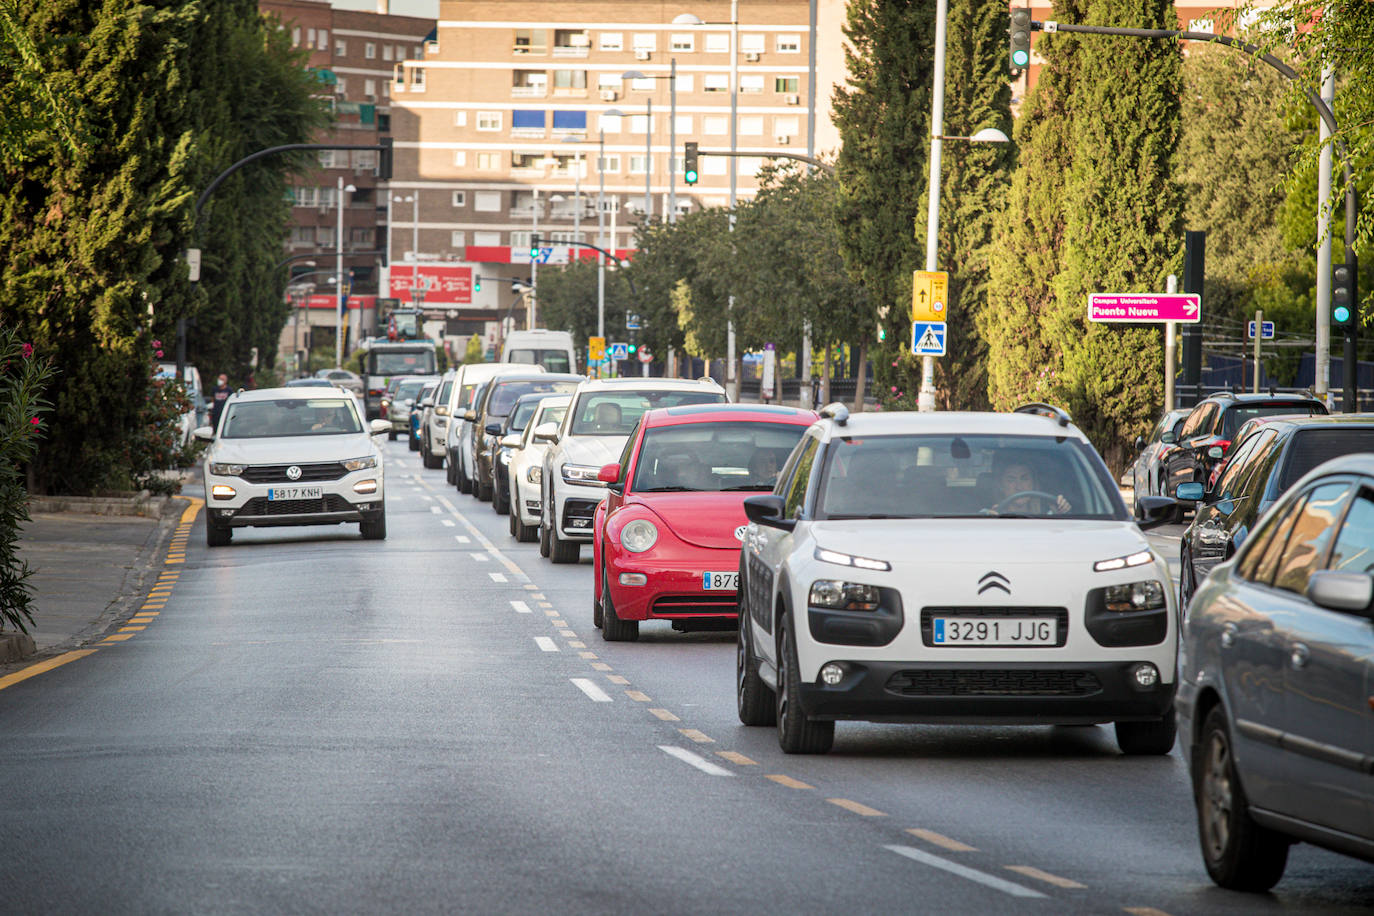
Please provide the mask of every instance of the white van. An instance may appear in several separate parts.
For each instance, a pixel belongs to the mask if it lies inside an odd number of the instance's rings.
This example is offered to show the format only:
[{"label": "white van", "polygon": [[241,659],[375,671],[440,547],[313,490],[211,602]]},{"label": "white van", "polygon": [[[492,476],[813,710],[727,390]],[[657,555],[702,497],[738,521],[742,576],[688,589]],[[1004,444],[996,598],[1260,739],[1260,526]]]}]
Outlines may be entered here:
[{"label": "white van", "polygon": [[572,336],[569,332],[543,329],[510,332],[504,342],[500,359],[500,363],[514,363],[543,366],[547,371],[554,373],[577,373],[576,352]]}]

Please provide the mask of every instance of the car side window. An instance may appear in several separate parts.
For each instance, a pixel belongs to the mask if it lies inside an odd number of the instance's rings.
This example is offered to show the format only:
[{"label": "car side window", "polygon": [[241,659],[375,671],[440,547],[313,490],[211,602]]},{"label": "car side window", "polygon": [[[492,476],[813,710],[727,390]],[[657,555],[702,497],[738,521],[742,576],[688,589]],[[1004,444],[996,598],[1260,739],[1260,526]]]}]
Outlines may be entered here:
[{"label": "car side window", "polygon": [[629,466],[634,449],[639,441],[639,432],[643,420],[637,422],[627,437],[625,445],[618,459],[621,469],[621,478],[624,482],[629,479]]},{"label": "car side window", "polygon": [[1318,485],[1311,492],[1296,520],[1279,562],[1274,582],[1275,587],[1300,594],[1304,593],[1311,573],[1319,567],[1327,546],[1348,500],[1350,489],[1349,481],[1336,481]]},{"label": "car side window", "polygon": [[799,516],[804,506],[808,483],[819,447],[819,440],[809,436],[797,456],[794,473],[785,496],[784,518],[795,518]]},{"label": "car side window", "polygon": [[1246,543],[1247,552],[1238,565],[1237,572],[1240,577],[1257,583],[1270,584],[1280,555],[1292,529],[1293,523],[1306,500],[1306,494],[1299,494],[1275,513],[1270,514],[1259,530]]},{"label": "car side window", "polygon": [[1198,406],[1187,418],[1179,434],[1180,439],[1188,438],[1194,435],[1202,423],[1203,419],[1207,414],[1210,407],[1207,403]]},{"label": "car side window", "polygon": [[1224,428],[1225,411],[1215,407],[1212,415],[1209,419],[1207,430],[1215,435],[1220,434]]},{"label": "car side window", "polygon": [[1261,436],[1250,436],[1228,460],[1226,469],[1216,487],[1218,498],[1223,499],[1233,498],[1241,492],[1237,485],[1238,481],[1248,468],[1249,461],[1261,440]]},{"label": "car side window", "polygon": [[1274,430],[1265,430],[1258,434],[1258,442],[1255,449],[1245,467],[1239,471],[1236,486],[1236,493],[1249,495],[1250,499],[1249,511],[1256,512],[1266,490],[1268,482],[1283,451],[1284,442]]},{"label": "car side window", "polygon": [[1363,488],[1351,504],[1332,551],[1327,568],[1338,571],[1369,574],[1374,571],[1374,491]]}]

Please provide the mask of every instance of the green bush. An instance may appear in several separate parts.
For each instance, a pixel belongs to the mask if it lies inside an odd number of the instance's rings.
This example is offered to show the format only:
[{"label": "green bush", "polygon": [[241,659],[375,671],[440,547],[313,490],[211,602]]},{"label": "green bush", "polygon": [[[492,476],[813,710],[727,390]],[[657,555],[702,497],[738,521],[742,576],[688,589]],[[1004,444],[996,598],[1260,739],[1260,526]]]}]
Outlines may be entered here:
[{"label": "green bush", "polygon": [[9,627],[25,632],[33,621],[30,609],[32,598],[26,581],[32,570],[18,558],[16,547],[21,526],[29,520],[24,466],[32,458],[43,430],[43,416],[51,407],[41,396],[54,372],[47,359],[35,357],[33,345],[21,341],[12,329],[0,326],[0,630]]}]

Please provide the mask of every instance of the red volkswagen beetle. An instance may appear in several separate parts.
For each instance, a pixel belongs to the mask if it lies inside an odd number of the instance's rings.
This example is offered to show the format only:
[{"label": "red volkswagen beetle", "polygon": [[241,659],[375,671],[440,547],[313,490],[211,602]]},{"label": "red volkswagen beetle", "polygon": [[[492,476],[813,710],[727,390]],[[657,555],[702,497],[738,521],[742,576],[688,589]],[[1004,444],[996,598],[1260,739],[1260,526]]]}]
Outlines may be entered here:
[{"label": "red volkswagen beetle", "polygon": [[742,503],[748,495],[773,490],[779,471],[808,426],[818,418],[815,412],[779,406],[713,404],[647,410],[630,436],[619,463],[602,466],[599,479],[607,484],[608,496],[597,507],[594,519],[594,621],[607,641],[637,640],[640,620],[668,620],[678,630],[735,628],[740,543],[747,522]]}]

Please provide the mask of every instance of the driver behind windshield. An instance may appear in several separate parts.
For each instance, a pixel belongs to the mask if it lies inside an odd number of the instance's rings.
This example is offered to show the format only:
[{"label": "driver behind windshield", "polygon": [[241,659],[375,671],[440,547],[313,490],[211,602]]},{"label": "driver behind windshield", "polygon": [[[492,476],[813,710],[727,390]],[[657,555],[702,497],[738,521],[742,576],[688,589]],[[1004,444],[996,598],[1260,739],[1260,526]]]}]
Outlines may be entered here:
[{"label": "driver behind windshield", "polygon": [[988,509],[992,513],[1002,515],[1062,515],[1071,512],[1072,506],[1062,493],[1053,496],[1053,503],[1048,499],[1053,495],[1041,491],[1034,469],[1026,462],[1014,459],[1000,459],[994,463],[993,476],[996,503]]}]

